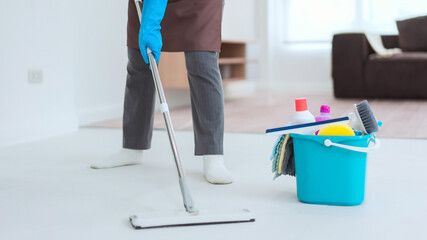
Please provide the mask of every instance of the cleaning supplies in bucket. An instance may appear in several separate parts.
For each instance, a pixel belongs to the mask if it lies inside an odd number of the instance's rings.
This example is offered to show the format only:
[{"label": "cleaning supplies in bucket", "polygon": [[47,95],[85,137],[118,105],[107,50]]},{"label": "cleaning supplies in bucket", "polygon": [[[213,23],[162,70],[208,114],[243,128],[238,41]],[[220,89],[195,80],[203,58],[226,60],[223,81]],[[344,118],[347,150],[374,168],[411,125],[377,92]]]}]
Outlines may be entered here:
[{"label": "cleaning supplies in bucket", "polygon": [[[274,178],[284,174],[293,173],[297,181],[297,194],[300,201],[308,203],[336,205],[359,205],[364,199],[365,173],[367,153],[379,147],[379,142],[374,133],[378,131],[378,123],[367,101],[365,100],[353,106],[353,112],[350,116],[339,119],[331,119],[324,121],[314,122],[274,129],[268,129],[266,133],[284,134],[277,139],[271,158],[273,166]],[[299,128],[308,128],[314,126],[322,126],[317,129],[310,129],[309,134],[299,134]],[[348,125],[350,117],[356,131],[361,130],[361,134],[355,134],[354,130]],[[319,135],[312,134],[320,128]],[[293,146],[291,150],[286,146]],[[372,141],[373,146],[369,146]]]},{"label": "cleaning supplies in bucket", "polygon": [[[365,184],[365,179],[367,152],[371,151],[379,147],[378,142],[373,135],[351,136],[324,136],[291,134],[294,142],[294,149],[297,189],[297,197],[302,202],[315,204],[338,205],[352,206],[361,204],[364,200]],[[369,146],[369,142],[375,142],[374,146]],[[332,143],[332,146],[326,143]]]},{"label": "cleaning supplies in bucket", "polygon": [[376,119],[367,101],[368,100],[364,100],[358,104],[353,104],[353,110],[348,117],[345,117],[315,122],[314,121],[306,123],[296,125],[292,124],[289,126],[282,127],[269,129],[266,130],[266,134],[272,134],[277,135],[294,133],[297,134],[313,134],[317,131],[325,127],[338,125],[343,124],[351,124],[356,132],[361,132],[361,134],[357,134],[355,135],[368,134],[373,134],[379,130],[379,123]]},{"label": "cleaning supplies in bucket", "polygon": [[[296,98],[295,101],[295,108],[296,110],[289,124],[284,127],[275,128],[266,130],[266,134],[271,134],[278,135],[294,133],[303,134],[312,134],[322,128],[327,126],[331,126],[340,124],[344,124],[349,122],[349,118],[347,117],[335,119],[326,119],[324,114],[322,117],[323,122],[317,121],[307,108],[307,102],[306,98]],[[322,106],[324,108],[330,108],[327,106]]]}]

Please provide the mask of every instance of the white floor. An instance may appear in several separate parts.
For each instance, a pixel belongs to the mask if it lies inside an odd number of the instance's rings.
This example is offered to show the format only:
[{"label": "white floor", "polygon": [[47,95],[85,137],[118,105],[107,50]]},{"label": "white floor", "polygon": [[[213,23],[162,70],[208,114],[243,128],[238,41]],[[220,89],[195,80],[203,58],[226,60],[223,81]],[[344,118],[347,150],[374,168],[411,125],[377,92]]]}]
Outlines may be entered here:
[{"label": "white floor", "polygon": [[106,170],[93,170],[88,167],[91,160],[107,157],[121,147],[121,130],[83,128],[77,133],[36,142],[0,149],[0,239],[62,239],[187,239],[374,239],[427,239],[426,223],[427,209],[427,161],[426,156],[427,140],[395,139],[383,139],[381,149],[369,157],[365,203],[355,207],[340,207],[303,204],[297,200],[295,178],[283,176],[273,182],[269,157],[275,138],[259,134],[226,134],[225,149],[229,168],[237,175],[235,183],[223,186],[207,184],[201,173],[202,165],[200,159],[193,156],[193,132],[177,132],[178,146],[187,172],[194,197],[199,208],[210,209],[226,207],[242,207],[250,209],[256,217],[256,222],[252,223],[141,230],[133,230],[128,221],[129,215],[161,209],[177,209],[182,207],[176,171],[165,131],[155,131],[152,150],[146,152],[144,164]]}]

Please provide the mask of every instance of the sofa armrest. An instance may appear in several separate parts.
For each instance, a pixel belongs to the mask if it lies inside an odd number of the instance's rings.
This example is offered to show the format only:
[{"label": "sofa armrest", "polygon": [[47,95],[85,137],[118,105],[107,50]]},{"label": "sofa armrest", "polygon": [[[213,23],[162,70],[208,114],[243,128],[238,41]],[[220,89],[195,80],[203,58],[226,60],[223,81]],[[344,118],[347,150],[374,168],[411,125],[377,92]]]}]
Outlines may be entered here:
[{"label": "sofa armrest", "polygon": [[345,33],[334,35],[332,45],[332,74],[335,97],[363,97],[364,93],[364,69],[366,61],[369,59],[369,56],[373,51],[363,33]]}]

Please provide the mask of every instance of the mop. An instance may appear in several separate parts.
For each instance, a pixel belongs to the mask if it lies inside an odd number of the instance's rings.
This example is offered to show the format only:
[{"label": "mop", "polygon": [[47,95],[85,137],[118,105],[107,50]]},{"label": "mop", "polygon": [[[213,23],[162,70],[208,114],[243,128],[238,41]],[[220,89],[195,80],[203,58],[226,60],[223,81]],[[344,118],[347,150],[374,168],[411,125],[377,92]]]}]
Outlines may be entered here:
[{"label": "mop", "polygon": [[[130,224],[136,229],[146,229],[164,227],[184,226],[231,223],[254,222],[255,220],[250,211],[246,209],[234,209],[230,210],[222,209],[213,211],[199,210],[196,208],[193,200],[186,180],[186,176],[176,147],[174,132],[168,108],[158,70],[156,61],[151,50],[147,47],[147,52],[155,85],[160,101],[160,109],[164,118],[170,142],[174,156],[179,177],[179,181],[185,209],[171,212],[159,212],[152,214],[143,214],[130,216]],[[135,0],[136,7],[140,21],[141,21],[141,8],[137,0]]]}]

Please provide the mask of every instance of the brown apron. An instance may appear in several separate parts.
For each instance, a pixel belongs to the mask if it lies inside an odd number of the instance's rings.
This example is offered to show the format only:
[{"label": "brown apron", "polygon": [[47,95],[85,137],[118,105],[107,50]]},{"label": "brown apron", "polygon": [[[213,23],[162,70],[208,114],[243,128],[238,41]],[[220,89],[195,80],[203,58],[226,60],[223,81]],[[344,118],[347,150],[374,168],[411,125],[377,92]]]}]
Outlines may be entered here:
[{"label": "brown apron", "polygon": [[[163,46],[162,51],[171,52],[196,51],[211,51],[220,52],[221,42],[222,1],[223,0],[169,0],[166,9],[165,15],[161,23],[161,30],[163,42]],[[129,0],[128,9],[127,42],[127,46],[131,48],[135,48],[139,49],[138,36],[140,26],[134,0]]]}]

